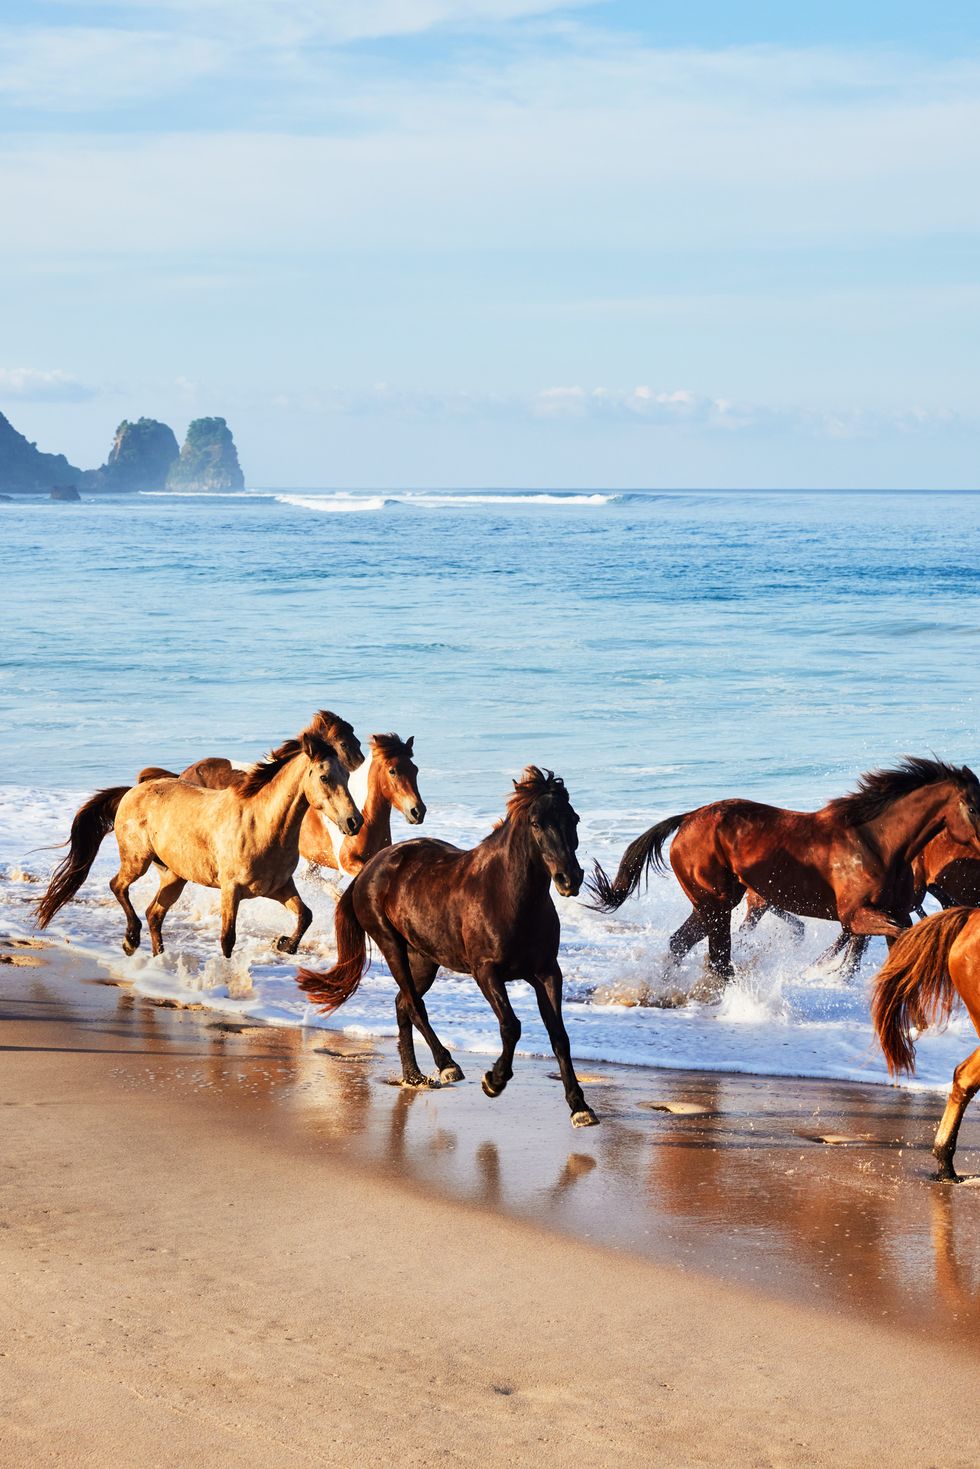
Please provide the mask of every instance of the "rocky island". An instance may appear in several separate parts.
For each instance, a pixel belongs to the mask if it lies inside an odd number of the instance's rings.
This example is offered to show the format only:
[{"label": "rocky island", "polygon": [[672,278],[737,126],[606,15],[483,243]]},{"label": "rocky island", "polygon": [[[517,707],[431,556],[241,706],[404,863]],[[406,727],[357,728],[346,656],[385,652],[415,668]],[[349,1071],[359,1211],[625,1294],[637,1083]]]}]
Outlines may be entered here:
[{"label": "rocky island", "polygon": [[182,449],[172,429],[164,423],[144,416],[134,421],[124,420],[118,427],[106,462],[98,469],[82,470],[71,464],[64,455],[42,452],[14,428],[7,418],[0,412],[0,493],[10,492],[51,494],[53,488],[74,485],[93,492],[132,492],[169,489],[218,491],[244,489],[244,479],[231,431],[223,417],[204,417],[190,422]]}]

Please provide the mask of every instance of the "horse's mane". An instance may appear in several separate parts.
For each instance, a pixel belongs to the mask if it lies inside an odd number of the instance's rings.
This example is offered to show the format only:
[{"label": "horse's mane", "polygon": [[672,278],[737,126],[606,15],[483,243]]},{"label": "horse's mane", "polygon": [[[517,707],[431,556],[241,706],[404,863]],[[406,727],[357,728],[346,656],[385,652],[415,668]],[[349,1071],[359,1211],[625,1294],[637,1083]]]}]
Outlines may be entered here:
[{"label": "horse's mane", "polygon": [[564,781],[550,770],[543,771],[534,765],[526,767],[519,781],[514,781],[514,791],[507,801],[507,819],[516,820],[526,817],[536,800],[545,795],[554,795],[566,804],[570,804]]},{"label": "horse's mane", "polygon": [[265,760],[258,762],[242,775],[238,790],[244,796],[253,796],[269,784],[287,763],[303,752],[305,739],[312,740],[325,748],[332,745],[333,739],[348,732],[353,736],[353,728],[345,721],[328,710],[316,711],[308,726],[297,737],[288,739],[268,753]]},{"label": "horse's mane", "polygon": [[412,740],[404,741],[394,732],[372,734],[369,738],[370,745],[378,754],[382,760],[395,760],[402,756],[411,756],[413,752],[412,747]]},{"label": "horse's mane", "polygon": [[845,826],[856,826],[875,819],[895,800],[927,785],[948,781],[965,789],[977,785],[977,777],[969,767],[956,767],[934,757],[930,758],[908,756],[894,769],[867,772],[860,777],[856,791],[830,802],[826,809],[834,814]]}]

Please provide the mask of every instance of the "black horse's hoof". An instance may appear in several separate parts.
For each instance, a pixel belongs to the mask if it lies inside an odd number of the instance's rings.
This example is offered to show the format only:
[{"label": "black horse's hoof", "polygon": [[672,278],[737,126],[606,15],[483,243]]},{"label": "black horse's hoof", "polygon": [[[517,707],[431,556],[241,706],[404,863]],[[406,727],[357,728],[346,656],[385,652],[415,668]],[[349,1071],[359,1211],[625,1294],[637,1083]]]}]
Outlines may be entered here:
[{"label": "black horse's hoof", "polygon": [[571,1118],[572,1126],[577,1128],[594,1126],[599,1125],[599,1120],[590,1107],[587,1106],[583,1109],[572,1113]]},{"label": "black horse's hoof", "polygon": [[127,934],[122,941],[122,947],[125,954],[130,956],[135,953],[140,946],[140,936],[138,935],[134,938]]},{"label": "black horse's hoof", "polygon": [[490,1071],[484,1074],[481,1085],[483,1092],[491,1099],[497,1098],[505,1088],[495,1086],[492,1080]]},{"label": "black horse's hoof", "polygon": [[439,1080],[442,1085],[448,1085],[465,1080],[464,1074],[461,1069],[455,1062],[441,1070]]},{"label": "black horse's hoof", "polygon": [[414,1090],[438,1089],[440,1084],[436,1079],[418,1073],[417,1075],[402,1078],[400,1085],[404,1088]]},{"label": "black horse's hoof", "polygon": [[299,945],[291,936],[283,935],[276,939],[275,947],[277,951],[293,955],[297,952]]},{"label": "black horse's hoof", "polygon": [[935,1182],[955,1184],[962,1181],[951,1164],[941,1164],[935,1175]]}]

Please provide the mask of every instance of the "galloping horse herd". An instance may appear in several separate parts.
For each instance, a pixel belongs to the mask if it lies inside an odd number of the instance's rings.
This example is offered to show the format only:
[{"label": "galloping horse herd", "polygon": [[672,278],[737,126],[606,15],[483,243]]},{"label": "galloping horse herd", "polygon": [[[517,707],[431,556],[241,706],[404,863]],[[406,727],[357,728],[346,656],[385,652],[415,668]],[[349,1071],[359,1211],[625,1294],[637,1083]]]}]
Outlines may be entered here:
[{"label": "galloping horse herd", "polygon": [[[141,923],[129,897],[130,887],[154,865],[160,883],[146,913],[153,954],[163,952],[163,920],[188,881],[221,891],[221,952],[232,955],[238,907],[243,898],[272,897],[296,917],[294,931],[277,939],[277,949],[294,955],[313,918],[293,880],[300,857],[352,877],[336,906],[337,963],[325,973],[299,969],[298,986],[327,1013],[353,995],[367,966],[367,937],[376,942],[397,984],[398,1043],[404,1084],[416,1088],[462,1081],[463,1073],[432,1027],[423,1000],[440,967],[473,976],[498,1019],[503,1051],[481,1082],[487,1096],[498,1097],[513,1075],[513,1056],[522,1031],[505,986],[518,978],[532,987],[556,1057],[574,1126],[598,1123],[575,1074],[562,1013],[559,918],[549,890],[575,897],[586,879],[577,857],[579,820],[561,778],[530,765],[515,783],[503,818],[482,842],[468,852],[432,838],[392,844],[390,814],[394,806],[414,825],[425,818],[411,739],[374,734],[368,761],[349,722],[321,710],[301,733],[249,767],[218,757],[199,761],[178,775],[156,766],[142,770],[135,785],[100,790],[77,810],[63,859],[35,910],[42,929],[85,883],[104,837],[115,830],[121,865],[109,884],[126,917],[123,950],[131,955],[141,943]],[[672,836],[669,862],[692,910],[669,941],[670,964],[707,939],[707,977],[696,995],[715,998],[731,977],[731,914],[744,895],[750,927],[768,910],[800,930],[799,917],[837,920],[845,972],[852,974],[871,935],[885,936],[891,952],[874,985],[871,1017],[892,1074],[914,1070],[913,1032],[948,1018],[959,994],[980,1034],[980,782],[971,770],[932,759],[908,758],[895,768],[863,775],[855,792],[807,814],[738,799],[719,801],[657,823],[628,846],[612,879],[596,864],[588,888],[599,911],[617,910],[650,871],[665,870],[664,846]],[[962,1112],[980,1087],[980,1047],[958,1067],[934,1144],[941,1179],[956,1180],[953,1159]],[[425,1039],[440,1075],[436,1082],[419,1070],[412,1029]],[[927,891],[945,910],[911,926]]]}]

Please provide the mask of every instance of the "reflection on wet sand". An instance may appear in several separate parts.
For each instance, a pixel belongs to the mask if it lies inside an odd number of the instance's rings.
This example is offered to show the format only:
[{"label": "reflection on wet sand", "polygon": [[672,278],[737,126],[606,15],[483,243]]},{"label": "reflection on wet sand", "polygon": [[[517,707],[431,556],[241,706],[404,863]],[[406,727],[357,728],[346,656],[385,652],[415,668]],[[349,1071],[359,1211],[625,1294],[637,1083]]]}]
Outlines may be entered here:
[{"label": "reflection on wet sand", "polygon": [[[733,1280],[776,1295],[974,1341],[980,1338],[980,1188],[931,1183],[931,1137],[942,1100],[932,1095],[842,1084],[603,1067],[600,1126],[585,1137],[571,1134],[544,1061],[523,1060],[517,1079],[502,1097],[491,1102],[473,1082],[418,1092],[391,1085],[394,1049],[348,1036],[223,1022],[211,1012],[161,1007],[115,987],[68,978],[56,968],[32,969],[0,969],[0,1047],[17,1017],[43,1022],[52,1047],[106,1052],[114,1081],[126,1088],[147,1088],[176,1105],[214,1106],[215,1125],[247,1127],[257,1146],[285,1147],[386,1171],[404,1183],[457,1198],[466,1205],[506,1211],[599,1244],[642,1254],[659,1262]],[[980,1123],[968,1115],[961,1144],[964,1156],[980,1142]],[[836,1135],[858,1140],[832,1147],[813,1139]]]}]

